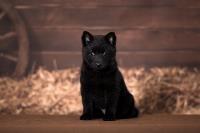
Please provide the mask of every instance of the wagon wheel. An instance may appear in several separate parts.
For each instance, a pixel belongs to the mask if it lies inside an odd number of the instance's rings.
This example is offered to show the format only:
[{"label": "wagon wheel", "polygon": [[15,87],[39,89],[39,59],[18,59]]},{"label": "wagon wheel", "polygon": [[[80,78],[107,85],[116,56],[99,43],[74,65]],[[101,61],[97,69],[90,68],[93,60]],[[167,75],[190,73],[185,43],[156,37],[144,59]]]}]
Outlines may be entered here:
[{"label": "wagon wheel", "polygon": [[[10,31],[4,32],[4,33],[0,35],[0,58],[3,58],[10,61],[14,62],[15,66],[13,69],[12,75],[15,77],[20,77],[24,75],[26,71],[28,64],[29,46],[28,36],[27,33],[25,25],[21,18],[17,12],[14,8],[8,1],[9,0],[0,0],[0,22],[7,18],[10,22],[9,25],[6,21],[6,24],[4,23],[3,27],[12,27],[14,28]],[[1,50],[1,45],[6,45],[3,43],[5,43],[9,42],[4,40],[14,40],[11,38],[16,38],[17,42],[17,47],[15,50],[15,52],[11,52],[11,50],[9,50],[10,47],[5,50],[5,49]],[[2,28],[3,29],[2,27],[0,30],[0,32]],[[15,44],[13,43],[12,43],[13,45]]]}]

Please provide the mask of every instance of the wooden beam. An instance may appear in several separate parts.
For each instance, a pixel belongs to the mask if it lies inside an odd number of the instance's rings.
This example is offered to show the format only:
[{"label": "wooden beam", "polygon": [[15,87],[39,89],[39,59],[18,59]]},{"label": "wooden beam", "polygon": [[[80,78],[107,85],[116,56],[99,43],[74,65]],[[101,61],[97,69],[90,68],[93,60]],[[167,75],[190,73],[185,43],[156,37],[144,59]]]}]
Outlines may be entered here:
[{"label": "wooden beam", "polygon": [[88,133],[125,133],[123,132],[130,133],[134,132],[137,133],[145,133],[150,131],[152,133],[158,133],[162,132],[167,133],[175,133],[179,132],[184,133],[198,133],[200,130],[200,116],[190,115],[144,115],[134,119],[130,119],[120,120],[112,122],[105,122],[100,119],[96,120],[86,121],[80,121],[78,116],[53,116],[39,115],[41,116],[33,115],[11,115],[7,116],[3,114],[0,118],[0,132],[6,133],[10,132],[31,133],[39,132],[44,133],[48,132],[49,133],[57,132],[62,133],[70,132],[77,133],[83,133],[81,132]]},{"label": "wooden beam", "polygon": [[[162,67],[163,66],[180,66],[199,67],[200,65],[200,52],[180,51],[173,52],[159,51],[158,52],[154,51],[149,51],[151,52],[145,51],[139,51],[135,52],[118,52],[117,54],[117,58],[119,66],[126,67],[131,67],[142,66],[149,67],[158,66]],[[37,65],[41,65],[45,67],[50,69],[62,69],[68,67],[80,67],[82,62],[81,52],[70,52],[64,51],[66,52],[33,52],[31,56],[31,61],[37,64]],[[55,59],[57,64],[56,68],[55,67],[54,63]]]}]

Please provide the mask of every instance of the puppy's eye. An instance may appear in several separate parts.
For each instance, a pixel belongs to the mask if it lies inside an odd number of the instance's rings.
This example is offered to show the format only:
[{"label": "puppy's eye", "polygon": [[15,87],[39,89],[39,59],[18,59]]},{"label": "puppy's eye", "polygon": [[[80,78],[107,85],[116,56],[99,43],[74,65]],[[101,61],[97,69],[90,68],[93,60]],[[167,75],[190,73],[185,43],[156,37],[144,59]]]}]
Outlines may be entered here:
[{"label": "puppy's eye", "polygon": [[93,52],[90,54],[93,56],[96,54]]}]

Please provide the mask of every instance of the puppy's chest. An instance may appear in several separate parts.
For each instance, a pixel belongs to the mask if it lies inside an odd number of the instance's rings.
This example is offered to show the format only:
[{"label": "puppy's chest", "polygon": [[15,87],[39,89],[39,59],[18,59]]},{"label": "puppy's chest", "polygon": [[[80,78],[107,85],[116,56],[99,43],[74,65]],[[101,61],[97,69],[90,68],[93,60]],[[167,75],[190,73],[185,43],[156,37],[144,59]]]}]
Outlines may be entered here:
[{"label": "puppy's chest", "polygon": [[99,108],[103,109],[107,106],[106,105],[108,99],[108,95],[110,91],[113,91],[112,87],[113,89],[115,86],[115,82],[114,77],[106,76],[101,77],[93,76],[92,76],[89,81],[90,87],[91,87],[90,90],[91,93],[96,106]]},{"label": "puppy's chest", "polygon": [[107,76],[98,77],[100,76],[92,76],[89,81],[89,82],[93,87],[98,88],[105,88],[106,90],[106,87],[110,87],[114,86],[115,82],[115,81],[114,77],[109,76],[105,77]]},{"label": "puppy's chest", "polygon": [[100,90],[98,89],[94,89],[92,95],[93,101],[95,102],[95,106],[99,108],[105,108],[105,106],[107,102],[107,91],[104,89]]}]

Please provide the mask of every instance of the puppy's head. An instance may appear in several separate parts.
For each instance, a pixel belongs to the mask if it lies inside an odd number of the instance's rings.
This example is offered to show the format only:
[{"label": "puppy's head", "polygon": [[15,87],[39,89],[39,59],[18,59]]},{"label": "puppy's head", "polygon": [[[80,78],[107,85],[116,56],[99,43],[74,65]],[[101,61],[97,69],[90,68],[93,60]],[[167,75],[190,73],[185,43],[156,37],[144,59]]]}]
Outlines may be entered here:
[{"label": "puppy's head", "polygon": [[115,61],[116,51],[116,36],[114,32],[109,32],[108,34],[104,35],[93,35],[90,33],[86,31],[84,31],[82,35],[82,51],[83,59],[87,64],[89,67],[96,71],[105,69],[109,66]]}]

